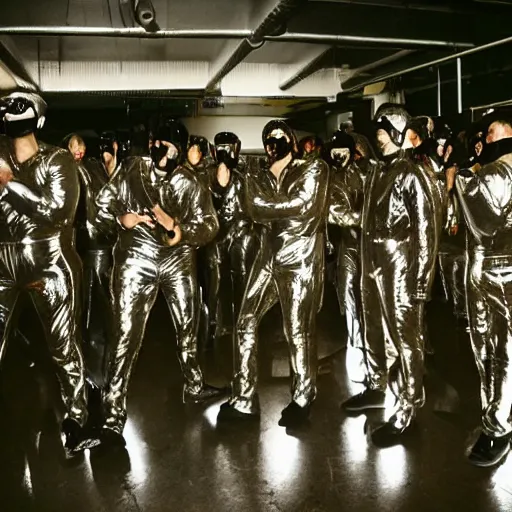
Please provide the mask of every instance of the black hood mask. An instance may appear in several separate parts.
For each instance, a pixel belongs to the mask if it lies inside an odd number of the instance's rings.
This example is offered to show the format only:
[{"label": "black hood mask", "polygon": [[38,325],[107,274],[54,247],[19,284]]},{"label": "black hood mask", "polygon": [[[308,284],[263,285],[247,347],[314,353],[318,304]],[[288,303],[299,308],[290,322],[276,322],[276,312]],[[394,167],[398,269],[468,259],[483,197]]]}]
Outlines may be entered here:
[{"label": "black hood mask", "polygon": [[0,99],[0,116],[3,122],[4,133],[9,137],[13,139],[23,137],[31,133],[34,133],[43,126],[45,118],[44,115],[46,108],[46,103],[38,94],[32,93],[14,92]]},{"label": "black hood mask", "polygon": [[215,136],[214,143],[214,154],[215,160],[218,165],[225,164],[228,169],[234,169],[238,166],[241,143],[238,137],[234,133],[228,132],[220,132]]},{"label": "black hood mask", "polygon": [[[159,148],[153,144],[150,154],[153,161],[157,169],[170,173],[181,163],[187,150],[189,135],[187,130],[183,124],[174,119],[165,119],[160,121],[157,127],[154,131],[153,137],[153,141],[160,141]],[[174,157],[168,158],[165,167],[160,167],[161,160],[167,155],[169,148],[162,143],[162,141],[170,142],[178,150]]]},{"label": "black hood mask", "polygon": [[406,127],[410,120],[410,116],[403,106],[399,104],[385,104],[380,106],[375,115],[374,122],[376,132],[381,129],[385,131],[389,136],[394,145],[401,149],[404,141],[406,131]]},{"label": "black hood mask", "polygon": [[[284,121],[278,120],[272,120],[263,128],[262,139],[264,147],[269,159],[272,163],[281,160],[287,156],[290,152],[295,153],[297,146],[297,142],[296,137],[293,131]],[[289,139],[287,141],[286,135]]]}]

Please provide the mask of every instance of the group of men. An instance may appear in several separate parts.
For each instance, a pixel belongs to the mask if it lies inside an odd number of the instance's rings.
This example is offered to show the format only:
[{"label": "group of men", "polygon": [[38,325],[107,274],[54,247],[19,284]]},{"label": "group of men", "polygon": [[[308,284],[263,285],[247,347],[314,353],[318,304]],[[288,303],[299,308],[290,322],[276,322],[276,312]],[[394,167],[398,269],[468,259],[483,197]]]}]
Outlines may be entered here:
[{"label": "group of men", "polygon": [[[44,122],[45,104],[39,94],[14,91],[0,98],[0,113],[4,134],[0,139],[0,361],[5,351],[14,304],[20,291],[28,291],[39,314],[59,376],[66,415],[61,427],[69,456],[100,444],[124,446],[122,433],[127,419],[126,402],[130,379],[143,340],[147,319],[160,289],[164,294],[173,320],[184,379],[183,401],[201,403],[231,393],[218,414],[221,421],[249,420],[259,418],[257,332],[264,314],[279,301],[292,369],[291,401],[283,410],[279,425],[292,428],[307,423],[316,394],[316,317],[322,303],[327,224],[341,227],[338,247],[338,291],[347,319],[350,348],[359,351],[365,391],[347,400],[342,408],[353,413],[384,406],[387,388],[393,392],[395,404],[392,416],[370,433],[376,446],[395,445],[410,428],[424,402],[425,304],[429,300],[443,233],[455,234],[454,226],[467,225],[467,315],[482,387],[483,429],[469,456],[474,465],[495,465],[510,449],[512,392],[509,376],[510,287],[512,265],[508,237],[512,224],[512,124],[506,115],[495,112],[487,116],[478,141],[483,149],[471,167],[449,156],[454,150],[429,117],[411,118],[402,105],[385,104],[375,114],[375,134],[380,156],[374,160],[354,133],[336,132],[321,154],[316,140],[300,149],[294,133],[283,120],[270,121],[261,133],[266,159],[240,157],[241,141],[231,132],[217,133],[212,149],[206,138],[189,135],[183,123],[162,115],[155,120],[139,157],[120,150],[120,142],[107,133],[102,136],[97,158],[88,158],[83,142],[76,135],[65,141],[65,150],[39,142],[35,135]],[[221,263],[229,261],[234,333],[235,366],[231,390],[206,385],[199,360],[198,342],[202,308],[208,311],[206,342],[219,334],[216,309]],[[99,430],[88,425],[88,395],[100,389],[102,412]]]}]

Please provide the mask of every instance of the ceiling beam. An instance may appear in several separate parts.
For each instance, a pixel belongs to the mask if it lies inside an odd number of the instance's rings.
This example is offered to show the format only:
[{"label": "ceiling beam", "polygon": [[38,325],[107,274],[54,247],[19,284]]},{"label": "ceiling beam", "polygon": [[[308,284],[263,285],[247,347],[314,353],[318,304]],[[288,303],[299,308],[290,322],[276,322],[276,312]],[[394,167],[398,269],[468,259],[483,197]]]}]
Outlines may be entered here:
[{"label": "ceiling beam", "polygon": [[24,62],[11,39],[6,37],[0,37],[0,62],[3,68],[7,69],[12,78],[17,85],[32,90],[37,91],[40,89],[26,69]]},{"label": "ceiling beam", "polygon": [[[224,77],[243,61],[250,53],[264,44],[266,36],[274,35],[279,33],[283,33],[286,29],[287,22],[295,15],[307,4],[308,0],[278,0],[273,6],[262,15],[260,11],[257,16],[261,20],[250,36],[239,43],[235,48],[230,51],[226,51],[213,63],[210,78],[205,88],[207,92],[216,89]],[[261,6],[264,2],[257,2],[256,6]]]},{"label": "ceiling beam", "polygon": [[280,83],[279,88],[284,91],[288,90],[314,73],[319,70],[328,67],[328,62],[332,62],[333,58],[333,48],[332,48],[318,50],[306,61],[301,64],[296,70],[283,80]]}]

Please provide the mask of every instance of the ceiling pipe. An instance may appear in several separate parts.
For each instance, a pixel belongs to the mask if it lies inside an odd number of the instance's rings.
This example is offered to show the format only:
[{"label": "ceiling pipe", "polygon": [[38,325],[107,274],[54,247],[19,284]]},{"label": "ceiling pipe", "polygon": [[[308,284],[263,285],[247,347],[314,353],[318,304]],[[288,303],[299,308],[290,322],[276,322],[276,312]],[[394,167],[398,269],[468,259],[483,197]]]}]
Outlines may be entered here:
[{"label": "ceiling pipe", "polygon": [[512,42],[512,36],[472,48],[461,52],[457,52],[445,57],[408,68],[369,79],[354,85],[346,90],[345,92],[350,92],[358,90],[375,83],[387,81],[393,78],[399,77],[412,72],[431,67],[435,67],[452,61],[461,58],[465,57]]},{"label": "ceiling pipe", "polygon": [[286,33],[282,35],[265,37],[269,41],[307,43],[322,44],[341,45],[346,43],[383,44],[400,48],[419,48],[423,47],[438,48],[473,48],[475,44],[464,42],[443,41],[435,40],[412,39],[402,38],[376,37],[328,34]]},{"label": "ceiling pipe", "polygon": [[49,26],[20,26],[16,27],[0,27],[0,35],[44,37],[73,36],[84,36],[125,38],[156,39],[171,39],[175,38],[190,39],[243,39],[252,35],[252,30],[211,30],[207,29],[203,30],[199,29],[189,30],[162,30],[155,32],[148,32],[142,28],[123,28],[89,27]]},{"label": "ceiling pipe", "polygon": [[403,48],[407,47],[416,48],[428,47],[433,48],[475,48],[474,44],[466,42],[459,42],[435,40],[356,36],[329,34],[305,33],[294,33],[288,32],[281,35],[258,35],[257,31],[245,30],[210,30],[206,29],[178,30],[162,30],[155,32],[148,32],[141,28],[72,27],[64,26],[25,26],[7,27],[0,27],[0,35],[44,37],[73,36],[85,36],[154,39],[246,39],[259,40],[256,46],[261,45],[263,41],[298,43],[341,45],[348,43],[355,43],[394,46],[398,48]]},{"label": "ceiling pipe", "polygon": [[278,0],[277,4],[268,13],[263,20],[250,36],[244,39],[231,54],[213,75],[209,80],[206,86],[207,91],[215,90],[225,76],[233,70],[237,66],[251,53],[256,49],[260,48],[265,42],[266,37],[278,33],[283,30],[289,20],[293,15],[297,14],[298,10],[307,4],[309,0]]},{"label": "ceiling pipe", "polygon": [[329,48],[303,66],[290,77],[283,81],[279,86],[280,90],[286,91],[321,69],[325,68],[326,63],[332,55],[333,51],[333,48]]},{"label": "ceiling pipe", "polygon": [[[333,50],[333,48],[327,50],[315,59],[308,63],[293,75],[284,81],[279,86],[281,90],[287,90],[296,85],[301,81],[305,79],[317,71],[326,67],[326,62]],[[349,70],[352,78],[373,69],[383,66],[401,59],[415,52],[412,50],[402,50],[379,60],[372,62],[353,70]]]}]

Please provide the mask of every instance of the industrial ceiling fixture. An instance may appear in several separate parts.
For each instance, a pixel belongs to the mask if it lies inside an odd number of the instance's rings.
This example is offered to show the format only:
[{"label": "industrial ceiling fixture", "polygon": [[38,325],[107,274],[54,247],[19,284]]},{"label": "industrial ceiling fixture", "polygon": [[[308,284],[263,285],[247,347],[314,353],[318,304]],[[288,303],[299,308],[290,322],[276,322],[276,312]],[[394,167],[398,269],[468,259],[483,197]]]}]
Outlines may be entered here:
[{"label": "industrial ceiling fixture", "polygon": [[156,32],[161,30],[156,21],[156,13],[153,5],[151,0],[132,0],[134,15],[136,22],[141,26],[148,32]]},{"label": "industrial ceiling fixture", "polygon": [[156,12],[151,0],[118,0],[119,10],[123,24],[126,28],[133,27],[136,23],[150,33],[158,32],[160,28],[156,21]]}]

